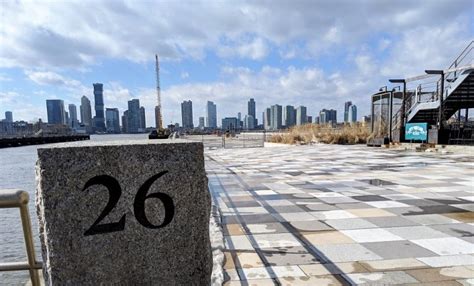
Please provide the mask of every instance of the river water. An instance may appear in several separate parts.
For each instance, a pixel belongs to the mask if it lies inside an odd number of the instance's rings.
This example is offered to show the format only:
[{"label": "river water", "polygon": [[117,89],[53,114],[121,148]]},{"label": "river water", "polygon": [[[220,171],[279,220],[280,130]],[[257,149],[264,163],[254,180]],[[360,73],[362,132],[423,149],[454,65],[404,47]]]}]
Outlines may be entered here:
[{"label": "river water", "polygon": [[[30,200],[29,207],[32,224],[37,259],[41,260],[40,244],[39,239],[37,217],[34,203],[35,199],[35,165],[37,158],[37,149],[48,145],[37,145],[35,146],[30,146],[0,149],[0,189],[21,189],[27,191],[30,195]],[[0,263],[5,262],[14,262],[27,261],[26,252],[21,226],[21,222],[18,209],[0,209]],[[0,272],[0,285],[14,285],[25,284],[29,279],[28,271],[18,271],[16,272]],[[132,135],[128,134],[124,135],[91,135],[91,141],[105,141],[118,140],[141,139],[147,138],[147,134],[142,134]]]}]

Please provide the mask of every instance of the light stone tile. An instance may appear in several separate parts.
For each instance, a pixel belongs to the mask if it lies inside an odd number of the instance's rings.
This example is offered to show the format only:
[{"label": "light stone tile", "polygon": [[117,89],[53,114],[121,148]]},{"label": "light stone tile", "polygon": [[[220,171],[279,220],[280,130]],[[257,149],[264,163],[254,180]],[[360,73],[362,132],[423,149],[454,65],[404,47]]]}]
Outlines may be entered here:
[{"label": "light stone tile", "polygon": [[425,225],[445,224],[456,223],[460,223],[459,221],[452,219],[442,215],[436,214],[428,214],[424,215],[410,215],[404,216],[405,218],[413,221],[420,224]]},{"label": "light stone tile", "polygon": [[318,245],[331,244],[335,244],[354,243],[354,241],[350,238],[338,231],[322,231],[322,232],[303,234],[304,237],[312,244],[316,246]]},{"label": "light stone tile", "polygon": [[239,264],[236,265],[241,268],[264,267],[264,264],[257,254],[258,253],[252,252],[254,253],[242,252],[237,252],[236,254]]},{"label": "light stone tile", "polygon": [[359,244],[334,244],[322,245],[318,246],[318,250],[320,250],[328,259],[334,263],[341,262],[351,262],[365,260],[380,260],[383,258],[376,254]]},{"label": "light stone tile", "polygon": [[400,202],[394,201],[370,201],[365,203],[372,206],[376,208],[392,208],[405,207],[409,207],[411,206]]},{"label": "light stone tile", "polygon": [[377,226],[366,220],[359,218],[350,218],[346,219],[342,219],[326,220],[325,223],[331,226],[336,229],[340,230],[353,229],[377,228]]},{"label": "light stone tile", "polygon": [[354,218],[357,217],[353,214],[347,211],[343,210],[333,210],[329,211],[311,212],[309,213],[319,220],[336,219]]},{"label": "light stone tile", "polygon": [[469,254],[474,253],[474,244],[465,241],[458,238],[452,237],[445,238],[424,239],[416,240],[412,240],[412,242],[440,255],[450,255],[465,254]]},{"label": "light stone tile", "polygon": [[226,249],[247,250],[252,250],[254,249],[247,236],[245,235],[235,235],[237,236],[231,235],[233,236],[225,236],[225,243]]},{"label": "light stone tile", "polygon": [[297,212],[293,213],[280,213],[277,215],[282,217],[277,219],[280,221],[287,221],[291,222],[298,221],[315,221],[316,219],[315,217],[308,213],[304,212]]},{"label": "light stone tile", "polygon": [[426,226],[410,226],[408,227],[398,227],[384,228],[389,232],[402,238],[408,240],[423,239],[436,238],[449,237],[449,235]]},{"label": "light stone tile", "polygon": [[369,242],[392,241],[402,240],[404,239],[387,231],[383,229],[358,229],[356,230],[342,230],[341,232],[355,241],[360,243]]},{"label": "light stone tile", "polygon": [[379,217],[396,216],[396,215],[392,213],[382,209],[370,208],[366,209],[352,209],[346,210],[355,216],[356,217],[362,217],[360,218],[369,217]]},{"label": "light stone tile", "polygon": [[333,274],[352,273],[367,272],[367,269],[363,267],[360,263],[356,262],[342,262],[340,263],[319,264],[315,264],[299,265],[299,266],[307,275],[312,276],[326,275]]},{"label": "light stone tile", "polygon": [[363,273],[359,273],[347,274],[347,275],[355,284],[360,285],[383,285],[396,284],[415,283],[419,282],[414,278],[406,273],[401,271],[394,271],[390,272]]},{"label": "light stone tile", "polygon": [[401,259],[380,260],[368,261],[360,261],[361,265],[365,267],[368,270],[372,272],[378,272],[390,270],[399,270],[417,268],[422,268],[427,267],[427,265],[413,258],[405,258]]},{"label": "light stone tile", "polygon": [[279,277],[277,278],[286,277],[306,277],[303,271],[297,266],[275,266],[271,267],[267,267],[247,268],[237,269],[241,277],[244,277],[245,280],[261,279],[265,279]]},{"label": "light stone tile", "polygon": [[301,244],[295,237],[295,236],[289,233],[279,233],[275,234],[260,234],[252,235],[252,236],[256,243],[255,247],[262,248],[284,247],[288,247],[301,246]]},{"label": "light stone tile", "polygon": [[450,255],[452,256],[447,256],[427,257],[417,258],[417,259],[426,264],[432,267],[444,267],[449,266],[470,265],[474,265],[474,257],[470,255]]},{"label": "light stone tile", "polygon": [[321,286],[337,286],[342,285],[334,276],[330,275],[323,275],[325,276],[301,277],[284,277],[279,279],[280,284],[283,286],[316,286],[314,285]]}]

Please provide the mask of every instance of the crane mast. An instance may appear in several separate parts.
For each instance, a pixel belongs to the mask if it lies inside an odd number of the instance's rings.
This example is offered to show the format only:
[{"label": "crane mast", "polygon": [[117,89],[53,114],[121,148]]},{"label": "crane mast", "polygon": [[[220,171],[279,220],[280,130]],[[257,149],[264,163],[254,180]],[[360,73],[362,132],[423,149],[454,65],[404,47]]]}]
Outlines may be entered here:
[{"label": "crane mast", "polygon": [[159,66],[159,59],[157,54],[155,54],[156,66],[155,64],[156,76],[156,82],[157,102],[157,106],[155,111],[157,130],[163,130],[162,120],[161,95],[160,85]]}]

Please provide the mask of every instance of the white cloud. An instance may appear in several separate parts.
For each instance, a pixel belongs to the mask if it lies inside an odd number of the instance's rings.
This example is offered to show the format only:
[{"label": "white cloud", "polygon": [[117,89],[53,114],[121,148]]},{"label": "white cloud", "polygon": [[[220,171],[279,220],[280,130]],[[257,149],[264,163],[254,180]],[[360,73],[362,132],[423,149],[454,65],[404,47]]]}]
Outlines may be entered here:
[{"label": "white cloud", "polygon": [[186,79],[189,78],[189,73],[187,72],[181,72],[180,78],[181,77],[182,79]]},{"label": "white cloud", "polygon": [[239,3],[196,1],[191,2],[113,1],[73,0],[67,1],[2,1],[2,24],[0,28],[2,43],[0,58],[0,67],[68,67],[76,69],[95,64],[105,58],[120,58],[138,62],[151,61],[154,52],[159,52],[164,60],[189,58],[202,59],[209,49],[225,56],[229,54],[259,60],[267,56],[272,45],[281,48],[296,41],[300,42],[304,50],[295,54],[294,49],[287,51],[284,57],[305,56],[320,56],[320,52],[331,51],[332,47],[361,43],[369,36],[378,33],[395,34],[419,27],[444,27],[462,13],[468,14],[466,7],[471,7],[471,0],[433,1],[405,1],[401,3],[390,1],[367,1],[363,3],[346,1],[342,4],[337,1],[243,1]]}]

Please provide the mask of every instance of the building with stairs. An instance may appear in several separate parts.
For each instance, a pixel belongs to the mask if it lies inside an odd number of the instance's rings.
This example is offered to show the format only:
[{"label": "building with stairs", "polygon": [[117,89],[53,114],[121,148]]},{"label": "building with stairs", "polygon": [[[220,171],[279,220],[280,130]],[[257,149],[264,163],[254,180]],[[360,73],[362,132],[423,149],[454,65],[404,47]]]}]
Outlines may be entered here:
[{"label": "building with stairs", "polygon": [[440,70],[425,70],[425,75],[402,79],[389,79],[391,83],[401,85],[390,90],[386,87],[381,89],[376,93],[372,95],[372,132],[375,138],[382,139],[386,142],[405,142],[405,128],[408,123],[425,123],[428,128],[428,142],[438,144],[474,144],[474,122],[469,120],[469,109],[474,108],[474,41],[471,41],[467,46],[452,63],[448,68]]}]

